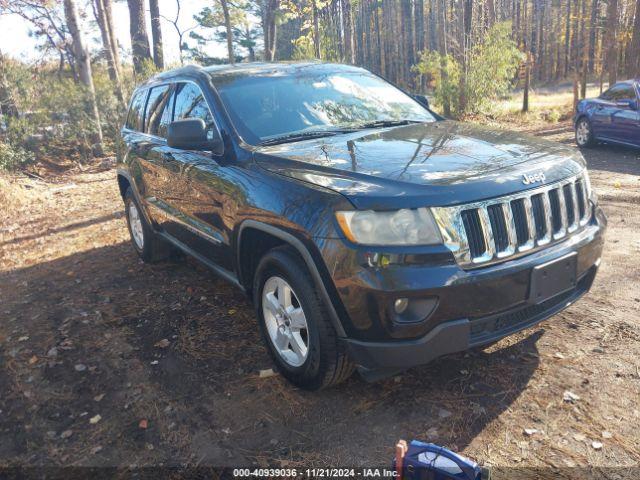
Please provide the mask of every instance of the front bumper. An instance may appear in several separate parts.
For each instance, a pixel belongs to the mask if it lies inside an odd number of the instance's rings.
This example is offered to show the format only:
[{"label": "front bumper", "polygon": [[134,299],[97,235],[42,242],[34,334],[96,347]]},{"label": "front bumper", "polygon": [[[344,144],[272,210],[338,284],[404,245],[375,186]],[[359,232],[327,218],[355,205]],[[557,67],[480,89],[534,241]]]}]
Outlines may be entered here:
[{"label": "front bumper", "polygon": [[[439,356],[494,342],[506,336],[536,324],[569,306],[589,290],[595,278],[603,247],[606,219],[600,208],[596,207],[590,224],[565,241],[526,256],[499,264],[473,270],[463,270],[454,262],[441,259],[436,264],[416,265],[390,265],[385,268],[358,267],[347,279],[334,276],[334,281],[347,317],[345,328],[348,337],[344,340],[354,362],[364,370],[398,370],[426,363]],[[576,287],[536,304],[529,301],[531,272],[535,267],[573,252],[577,254],[577,278]],[[389,312],[394,299],[403,296],[411,299],[438,298],[437,308],[423,321],[400,325]],[[349,269],[343,259],[341,273]]]}]

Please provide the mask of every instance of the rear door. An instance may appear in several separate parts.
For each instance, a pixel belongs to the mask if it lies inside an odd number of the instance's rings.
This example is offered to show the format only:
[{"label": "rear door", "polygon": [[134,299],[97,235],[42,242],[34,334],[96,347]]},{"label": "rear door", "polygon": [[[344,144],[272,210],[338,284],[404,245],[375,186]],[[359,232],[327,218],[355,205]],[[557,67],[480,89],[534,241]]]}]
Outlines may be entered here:
[{"label": "rear door", "polygon": [[148,94],[148,90],[139,90],[134,94],[130,104],[129,110],[125,124],[122,130],[122,135],[126,148],[126,152],[124,160],[129,166],[130,170],[133,174],[133,178],[136,183],[137,190],[142,194],[145,186],[140,174],[140,165],[148,147],[148,140],[144,132],[144,111]]},{"label": "rear door", "polygon": [[173,187],[173,173],[166,168],[165,156],[171,150],[166,143],[166,131],[172,116],[172,84],[164,84],[150,88],[144,112],[144,122],[143,127],[145,140],[140,149],[143,154],[141,158],[141,167],[144,190],[143,198],[151,208],[151,213],[154,220],[164,228],[166,218],[158,214],[174,201],[175,193]]}]

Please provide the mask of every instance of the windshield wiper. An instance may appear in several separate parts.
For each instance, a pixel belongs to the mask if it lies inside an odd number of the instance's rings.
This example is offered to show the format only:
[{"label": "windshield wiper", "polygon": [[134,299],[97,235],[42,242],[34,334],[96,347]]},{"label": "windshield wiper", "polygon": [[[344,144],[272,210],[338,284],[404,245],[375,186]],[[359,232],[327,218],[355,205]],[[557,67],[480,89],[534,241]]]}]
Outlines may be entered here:
[{"label": "windshield wiper", "polygon": [[397,126],[401,126],[419,123],[423,122],[416,120],[380,120],[359,125],[353,128],[359,130],[363,129],[376,128],[381,128]]},{"label": "windshield wiper", "polygon": [[336,130],[320,130],[301,132],[296,132],[268,139],[260,142],[259,146],[265,146],[300,141],[308,139],[332,136],[342,133],[346,133],[353,130],[349,129],[338,129]]}]

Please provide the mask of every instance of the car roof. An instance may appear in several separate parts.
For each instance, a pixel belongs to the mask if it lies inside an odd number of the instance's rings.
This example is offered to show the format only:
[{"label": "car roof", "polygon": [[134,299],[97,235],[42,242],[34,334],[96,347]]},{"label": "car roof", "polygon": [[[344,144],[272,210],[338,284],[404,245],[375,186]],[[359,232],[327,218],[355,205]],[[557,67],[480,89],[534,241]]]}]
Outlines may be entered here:
[{"label": "car roof", "polygon": [[616,82],[614,85],[614,86],[620,84],[629,84],[631,85],[636,84],[640,84],[640,78],[637,78],[635,79],[621,80]]},{"label": "car roof", "polygon": [[189,65],[159,73],[150,78],[139,87],[144,88],[156,83],[169,80],[177,77],[209,75],[214,81],[218,78],[233,76],[238,76],[238,77],[255,75],[296,73],[307,69],[317,73],[341,71],[343,72],[352,71],[363,71],[364,69],[355,66],[335,63],[326,63],[315,61],[306,61],[302,62],[256,62],[240,63],[232,65],[228,64],[218,65],[203,67],[196,65]]}]

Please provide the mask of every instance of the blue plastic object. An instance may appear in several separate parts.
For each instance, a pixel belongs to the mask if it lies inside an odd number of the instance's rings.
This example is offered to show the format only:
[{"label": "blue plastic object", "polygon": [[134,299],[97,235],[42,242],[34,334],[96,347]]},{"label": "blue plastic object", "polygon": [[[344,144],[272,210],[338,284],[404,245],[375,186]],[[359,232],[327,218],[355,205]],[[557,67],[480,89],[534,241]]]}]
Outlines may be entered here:
[{"label": "blue plastic object", "polygon": [[[445,448],[434,444],[414,440],[410,443],[402,461],[401,479],[406,480],[483,480],[487,478],[483,470],[476,463]],[[393,466],[397,471],[396,459],[394,459]]]}]

